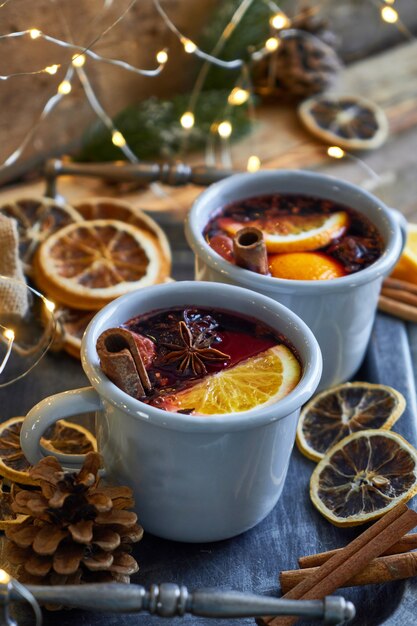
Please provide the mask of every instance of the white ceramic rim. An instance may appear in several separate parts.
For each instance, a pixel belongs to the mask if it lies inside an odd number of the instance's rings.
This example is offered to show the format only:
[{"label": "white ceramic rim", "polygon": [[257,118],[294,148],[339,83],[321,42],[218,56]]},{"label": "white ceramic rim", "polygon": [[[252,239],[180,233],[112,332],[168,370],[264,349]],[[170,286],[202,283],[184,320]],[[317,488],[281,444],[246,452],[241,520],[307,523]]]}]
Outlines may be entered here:
[{"label": "white ceramic rim", "polygon": [[[303,170],[268,170],[254,173],[240,173],[224,179],[212,185],[195,200],[185,222],[185,232],[187,240],[195,255],[200,258],[211,268],[224,276],[225,280],[251,289],[276,293],[319,294],[350,289],[371,281],[388,274],[398,259],[401,251],[402,243],[401,231],[389,208],[375,196],[355,185],[333,177]],[[216,196],[220,196],[223,189],[229,187],[231,183],[237,186],[253,177],[257,178],[261,190],[263,181],[277,180],[277,182],[300,179],[322,183],[324,188],[320,197],[326,198],[325,186],[343,189],[364,198],[373,206],[375,211],[382,211],[387,228],[391,236],[385,242],[385,249],[380,258],[368,267],[354,274],[325,281],[293,280],[261,275],[234,265],[226,261],[209,246],[204,237],[199,222],[201,215],[205,208]],[[236,200],[250,197],[247,193],[243,195],[236,193]],[[213,211],[221,207],[220,201]],[[359,208],[352,206],[356,211],[361,212]],[[277,192],[281,191],[278,184]],[[343,205],[343,198],[339,201]]]},{"label": "white ceramic rim", "polygon": [[[144,288],[125,295],[111,302],[98,312],[88,326],[82,341],[81,358],[84,371],[98,394],[114,406],[134,417],[165,428],[201,432],[228,432],[248,429],[278,420],[299,409],[313,394],[321,377],[322,365],[322,357],[317,341],[308,326],[296,315],[284,306],[267,297],[246,289],[220,283],[188,281],[182,281]],[[252,300],[252,306],[266,309],[301,336],[299,342],[293,342],[296,349],[305,353],[302,363],[303,371],[302,377],[296,388],[276,404],[236,414],[230,414],[203,416],[191,416],[165,411],[144,403],[129,396],[110,381],[101,370],[96,350],[95,341],[100,333],[114,325],[112,321],[116,311],[120,311],[131,298],[140,296],[145,302],[152,289],[152,294],[167,295],[179,289],[190,290],[212,295],[220,302],[232,303],[234,294]],[[226,304],[217,308],[240,314],[235,306]],[[193,306],[191,295],[187,305]],[[275,327],[278,332],[282,332],[279,328]]]}]

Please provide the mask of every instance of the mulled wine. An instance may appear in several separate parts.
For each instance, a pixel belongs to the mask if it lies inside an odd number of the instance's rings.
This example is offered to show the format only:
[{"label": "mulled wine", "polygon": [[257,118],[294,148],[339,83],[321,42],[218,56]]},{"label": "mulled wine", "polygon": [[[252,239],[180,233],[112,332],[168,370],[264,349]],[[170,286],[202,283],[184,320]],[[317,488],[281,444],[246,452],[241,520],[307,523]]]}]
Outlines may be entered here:
[{"label": "mulled wine", "polygon": [[[362,270],[374,263],[382,254],[384,247],[383,239],[374,224],[366,217],[354,209],[330,200],[296,194],[277,194],[249,198],[233,202],[219,209],[212,217],[204,229],[204,236],[211,247],[226,260],[237,265],[279,278],[306,280],[324,280],[342,277]],[[265,260],[260,257],[262,253],[255,233],[260,235],[264,249]]]},{"label": "mulled wine", "polygon": [[297,384],[301,376],[301,366],[295,350],[283,336],[257,320],[238,314],[222,310],[189,306],[156,311],[130,319],[121,328],[131,334],[140,353],[149,383],[144,386],[144,393],[137,398],[155,407],[179,413],[201,415],[239,412],[274,402],[288,394]]}]

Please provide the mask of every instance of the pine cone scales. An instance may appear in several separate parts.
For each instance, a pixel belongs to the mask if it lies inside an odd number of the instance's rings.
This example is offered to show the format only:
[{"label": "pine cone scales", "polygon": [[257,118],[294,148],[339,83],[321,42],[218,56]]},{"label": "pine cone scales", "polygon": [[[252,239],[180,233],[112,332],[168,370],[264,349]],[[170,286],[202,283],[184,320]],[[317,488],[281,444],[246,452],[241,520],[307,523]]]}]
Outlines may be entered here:
[{"label": "pine cone scales", "polygon": [[92,451],[86,457],[85,463],[79,473],[65,472],[54,457],[47,457],[31,470],[31,475],[40,485],[40,491],[22,490],[17,493],[12,504],[12,510],[29,516],[25,522],[6,531],[8,560],[14,565],[19,565],[21,570],[20,578],[26,582],[56,584],[91,582],[129,582],[130,576],[138,570],[137,562],[130,554],[131,544],[141,539],[143,531],[137,523],[136,513],[125,509],[133,507],[132,491],[127,487],[104,486],[99,479],[100,456]]}]

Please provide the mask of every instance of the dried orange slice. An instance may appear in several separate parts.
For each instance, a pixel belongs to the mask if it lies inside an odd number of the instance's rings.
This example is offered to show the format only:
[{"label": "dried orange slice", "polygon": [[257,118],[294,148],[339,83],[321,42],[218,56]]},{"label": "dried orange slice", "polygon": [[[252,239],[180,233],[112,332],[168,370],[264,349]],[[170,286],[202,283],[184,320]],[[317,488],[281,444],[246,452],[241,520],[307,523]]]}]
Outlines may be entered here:
[{"label": "dried orange slice", "polygon": [[243,226],[251,226],[260,229],[263,233],[267,251],[273,253],[300,252],[316,250],[326,246],[334,239],[340,237],[346,230],[349,224],[349,215],[344,211],[340,211],[330,214],[290,215],[274,220],[261,219],[252,220],[243,224],[230,218],[220,218],[218,222],[219,226],[233,237]]},{"label": "dried orange slice", "polygon": [[165,410],[193,412],[198,415],[206,415],[232,413],[246,411],[274,403],[288,394],[299,382],[301,375],[301,368],[299,362],[290,350],[284,345],[277,345],[232,367],[206,377],[191,387],[185,390],[164,398],[164,406]]},{"label": "dried orange slice", "polygon": [[31,263],[33,255],[40,243],[46,239],[50,234],[67,225],[82,220],[82,216],[70,205],[47,198],[20,198],[6,203],[0,206],[0,212],[7,216],[16,220],[18,225],[19,239],[19,253],[26,273],[31,274]]},{"label": "dried orange slice", "polygon": [[0,530],[5,530],[11,527],[19,525],[29,517],[27,515],[19,514],[14,513],[11,506],[13,501],[13,496],[12,492],[4,489],[3,481],[0,481]]},{"label": "dried orange slice", "polygon": [[343,267],[338,261],[325,254],[317,252],[295,252],[291,253],[277,254],[269,256],[269,268],[272,276],[278,278],[297,280],[328,280],[345,276],[346,275]]},{"label": "dried orange slice", "polygon": [[147,232],[155,238],[155,242],[160,246],[167,261],[171,265],[171,249],[167,238],[164,232],[156,222],[152,218],[142,211],[134,207],[129,203],[122,200],[111,198],[100,197],[98,198],[89,198],[74,204],[75,209],[80,213],[85,220],[109,219],[118,220],[132,225]]},{"label": "dried orange slice", "polygon": [[411,223],[407,223],[407,238],[405,247],[400,258],[391,275],[393,277],[402,280],[417,284],[417,224]]},{"label": "dried orange slice", "polygon": [[384,111],[377,105],[371,101],[357,96],[340,96],[328,94],[323,94],[305,100],[300,106],[298,111],[301,121],[311,133],[330,145],[336,145],[349,150],[375,149],[384,143],[388,135],[388,122]]},{"label": "dried orange slice", "polygon": [[406,405],[405,399],[401,393],[391,387],[378,384],[372,384],[365,382],[353,382],[340,385],[322,392],[314,397],[302,410],[298,424],[296,441],[299,449],[308,458],[318,461],[323,458],[329,449],[341,440],[352,433],[367,429],[390,429],[402,414]]},{"label": "dried orange slice", "polygon": [[[21,484],[32,485],[38,484],[29,475],[28,471],[31,466],[25,457],[20,445],[20,433],[24,417],[13,417],[0,425],[0,475]],[[50,429],[41,440],[42,446],[48,450],[68,454],[84,454],[88,452],[97,450],[96,440],[92,433],[80,425],[61,420]]]},{"label": "dried orange slice", "polygon": [[403,437],[391,431],[379,430],[365,430],[352,434],[341,441],[329,451],[316,467],[311,477],[310,486],[310,496],[314,505],[324,517],[337,526],[354,526],[377,519],[401,502],[407,502],[417,491],[417,451]]},{"label": "dried orange slice", "polygon": [[159,247],[155,243],[154,238],[145,231],[116,220],[93,220],[70,225],[51,235],[40,247],[36,255],[34,265],[36,281],[40,289],[53,299],[70,307],[86,310],[97,310],[117,297],[142,287],[164,282],[168,276],[169,266]]},{"label": "dried orange slice", "polygon": [[54,312],[57,325],[56,335],[53,343],[51,347],[52,351],[59,351],[63,349],[72,356],[79,359],[80,357],[81,342],[84,332],[97,311],[86,311],[68,308],[60,305]]}]

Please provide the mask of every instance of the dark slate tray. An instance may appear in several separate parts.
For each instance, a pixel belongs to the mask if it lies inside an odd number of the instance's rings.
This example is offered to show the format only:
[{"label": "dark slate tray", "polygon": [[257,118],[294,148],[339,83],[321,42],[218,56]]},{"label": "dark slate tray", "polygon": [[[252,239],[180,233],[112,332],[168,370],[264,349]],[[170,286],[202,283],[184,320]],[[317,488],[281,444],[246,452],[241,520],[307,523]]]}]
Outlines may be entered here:
[{"label": "dark slate tray", "polygon": [[[135,555],[140,565],[140,570],[131,581],[148,587],[151,583],[172,582],[186,585],[190,589],[213,587],[274,595],[279,595],[278,574],[280,570],[296,568],[298,556],[343,546],[359,533],[359,529],[341,529],[334,527],[318,514],[311,504],[308,495],[309,478],[314,466],[295,449],[292,456],[287,481],[280,501],[268,517],[255,528],[234,539],[211,544],[182,544],[159,539],[148,534],[135,548]],[[417,446],[415,376],[412,362],[417,363],[417,326],[406,327],[401,321],[378,314],[366,359],[357,377],[368,381],[389,384],[401,391],[407,399],[407,409],[394,428]],[[47,395],[87,384],[79,363],[69,357],[49,354],[28,377],[5,390],[0,390],[1,419],[7,419],[15,415],[22,415],[35,403]],[[393,626],[410,626],[416,624],[417,596],[417,578],[408,581],[343,590],[342,594],[357,605],[357,615],[351,626],[376,626],[382,624]],[[45,614],[45,625],[132,626],[138,623],[144,626],[172,625],[219,626],[224,623],[233,626],[254,624],[253,619],[229,620],[187,617],[167,620],[149,615],[91,613],[73,610]],[[170,238],[176,245],[174,252],[174,275],[178,280],[192,278],[192,257],[185,245],[180,227],[170,227]],[[18,611],[19,623],[25,626],[33,623],[32,615],[20,607]]]}]

